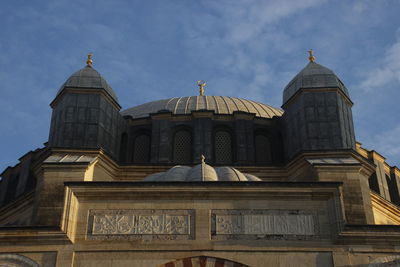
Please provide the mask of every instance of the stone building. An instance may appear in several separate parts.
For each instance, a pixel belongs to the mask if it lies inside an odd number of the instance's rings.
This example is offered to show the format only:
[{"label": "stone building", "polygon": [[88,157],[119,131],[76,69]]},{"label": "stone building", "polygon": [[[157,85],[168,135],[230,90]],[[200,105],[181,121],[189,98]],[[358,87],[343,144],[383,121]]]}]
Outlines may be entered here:
[{"label": "stone building", "polygon": [[3,171],[0,187],[0,266],[185,266],[389,266],[400,264],[400,170],[387,164],[380,153],[362,148],[355,138],[351,108],[353,103],[346,87],[333,71],[315,62],[310,54],[310,62],[284,87],[282,109],[254,101],[228,96],[209,96],[204,94],[204,83],[200,82],[200,95],[159,100],[122,110],[114,90],[93,67],[90,56],[86,66],[67,79],[51,102],[52,114],[49,139],[45,146],[22,156],[18,164]]}]

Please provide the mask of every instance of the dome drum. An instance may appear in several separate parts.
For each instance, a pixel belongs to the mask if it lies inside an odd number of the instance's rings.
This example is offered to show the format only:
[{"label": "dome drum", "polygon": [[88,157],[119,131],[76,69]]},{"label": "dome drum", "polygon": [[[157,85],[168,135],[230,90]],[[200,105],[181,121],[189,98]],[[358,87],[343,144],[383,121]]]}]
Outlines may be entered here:
[{"label": "dome drum", "polygon": [[[279,124],[270,119],[258,118],[251,114],[238,112],[238,116],[233,115],[215,115],[211,116],[209,111],[197,111],[190,114],[173,115],[172,113],[164,113],[152,114],[151,121],[144,118],[130,121],[127,132],[128,144],[121,157],[126,163],[143,164],[165,163],[170,164],[191,164],[200,162],[200,155],[204,154],[210,163],[220,166],[226,164],[246,165],[259,164],[267,165],[282,164],[283,157],[282,138]],[[136,151],[143,151],[148,156],[148,160],[142,160],[142,157],[135,157]],[[149,140],[148,147],[144,148],[137,138]],[[260,134],[266,137],[260,140],[255,138]],[[265,151],[260,151],[261,146]]]}]

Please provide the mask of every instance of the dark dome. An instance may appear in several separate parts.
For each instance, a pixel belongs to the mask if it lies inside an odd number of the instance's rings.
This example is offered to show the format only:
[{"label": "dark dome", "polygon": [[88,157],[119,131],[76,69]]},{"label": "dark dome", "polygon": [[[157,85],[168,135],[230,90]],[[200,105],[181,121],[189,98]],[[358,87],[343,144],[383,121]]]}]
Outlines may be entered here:
[{"label": "dark dome", "polygon": [[118,103],[118,99],[112,88],[108,84],[104,78],[91,66],[88,65],[76,72],[71,75],[61,87],[57,94],[58,96],[64,88],[74,88],[95,89],[103,89]]},{"label": "dark dome", "polygon": [[336,75],[333,71],[321,65],[314,62],[309,62],[309,64],[294,77],[285,88],[283,94],[283,104],[285,104],[299,89],[304,88],[310,89],[315,88],[338,88],[349,98],[348,90],[345,86]]},{"label": "dark dome", "polygon": [[177,97],[161,100],[150,102],[137,106],[122,111],[122,115],[128,115],[134,118],[141,118],[149,116],[149,114],[158,112],[159,111],[169,111],[175,114],[189,114],[193,111],[206,110],[212,110],[217,114],[233,114],[234,111],[240,111],[250,113],[254,113],[256,117],[271,118],[275,116],[280,116],[284,113],[282,110],[257,102],[239,98],[223,96],[189,96],[187,97]]}]

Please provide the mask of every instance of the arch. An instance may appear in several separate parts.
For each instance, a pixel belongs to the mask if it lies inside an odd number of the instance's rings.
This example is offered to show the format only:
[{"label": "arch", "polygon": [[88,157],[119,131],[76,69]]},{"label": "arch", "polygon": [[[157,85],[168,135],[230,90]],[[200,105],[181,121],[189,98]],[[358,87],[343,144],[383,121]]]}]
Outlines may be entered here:
[{"label": "arch", "polygon": [[179,127],[175,132],[173,138],[173,153],[172,158],[174,163],[184,164],[191,163],[192,161],[192,133],[190,128],[186,127]]},{"label": "arch", "polygon": [[215,163],[218,164],[231,164],[233,161],[233,149],[232,145],[233,143],[231,131],[226,127],[219,127],[215,129],[214,134],[214,153]]},{"label": "arch", "polygon": [[0,266],[20,267],[40,267],[40,265],[34,261],[29,258],[28,257],[16,254],[0,254]]},{"label": "arch", "polygon": [[250,267],[247,265],[243,264],[229,260],[221,258],[210,257],[206,256],[200,256],[196,257],[190,257],[173,261],[157,266],[158,267],[175,267],[179,266],[186,267],[223,267],[227,266],[234,267]]},{"label": "arch", "polygon": [[268,164],[272,163],[272,157],[271,144],[270,139],[265,131],[257,131],[259,132],[255,132],[254,140],[255,146],[255,162],[258,164]]},{"label": "arch", "polygon": [[132,161],[135,163],[148,163],[150,160],[150,150],[151,142],[150,135],[146,133],[138,133],[134,138],[133,142],[133,146]]}]

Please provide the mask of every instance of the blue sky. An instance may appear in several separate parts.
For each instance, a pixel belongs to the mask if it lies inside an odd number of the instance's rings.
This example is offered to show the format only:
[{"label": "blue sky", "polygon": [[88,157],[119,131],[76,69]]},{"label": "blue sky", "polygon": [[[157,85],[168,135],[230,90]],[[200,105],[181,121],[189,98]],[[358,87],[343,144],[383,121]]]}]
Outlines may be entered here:
[{"label": "blue sky", "polygon": [[365,0],[361,1],[285,0],[274,1],[248,0],[159,0],[113,1],[99,0],[73,1],[69,0],[51,1],[38,1],[6,0],[0,2],[0,123],[0,169],[18,163],[18,158],[27,152],[41,146],[48,138],[51,110],[49,104],[64,81],[75,71],[84,67],[87,52],[93,52],[94,66],[107,80],[116,92],[124,109],[149,101],[177,96],[197,95],[198,91],[195,81],[202,79],[207,81],[206,94],[241,97],[280,107],[282,103],[282,90],[291,78],[307,64],[307,50],[314,49],[317,62],[333,70],[347,86],[354,104],[353,114],[357,140],[366,148],[375,150],[385,156],[390,164],[400,166],[400,15],[400,1],[391,0],[373,1]]}]

